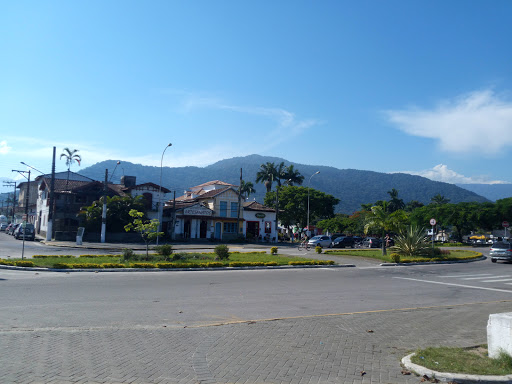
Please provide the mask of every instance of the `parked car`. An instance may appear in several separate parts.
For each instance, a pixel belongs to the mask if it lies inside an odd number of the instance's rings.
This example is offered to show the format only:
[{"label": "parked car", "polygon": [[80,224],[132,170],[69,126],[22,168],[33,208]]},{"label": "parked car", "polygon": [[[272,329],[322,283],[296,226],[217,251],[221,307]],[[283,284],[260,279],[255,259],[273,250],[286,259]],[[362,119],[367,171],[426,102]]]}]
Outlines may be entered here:
[{"label": "parked car", "polygon": [[322,235],[318,235],[313,237],[308,241],[309,246],[314,247],[319,246],[323,248],[328,248],[332,247],[332,240],[330,236]]},{"label": "parked car", "polygon": [[362,247],[369,248],[380,248],[382,244],[381,240],[377,238],[372,237],[368,237],[364,239],[362,243]]},{"label": "parked car", "polygon": [[332,247],[337,248],[344,248],[348,247],[353,248],[355,247],[355,241],[353,237],[343,236],[341,237],[337,237],[334,241],[333,240]]},{"label": "parked car", "polygon": [[8,225],[7,223],[1,223],[0,226],[0,231],[5,231]]},{"label": "parked car", "polygon": [[512,247],[511,243],[507,242],[495,242],[492,246],[490,252],[491,261],[495,264],[498,260],[511,261],[512,261]]},{"label": "parked car", "polygon": [[354,242],[356,246],[358,246],[362,244],[363,238],[359,236],[353,236]]},{"label": "parked car", "polygon": [[32,242],[35,238],[35,229],[33,224],[28,223],[24,225],[20,224],[18,226],[14,232],[14,236],[16,239],[25,238],[25,240],[32,240]]}]

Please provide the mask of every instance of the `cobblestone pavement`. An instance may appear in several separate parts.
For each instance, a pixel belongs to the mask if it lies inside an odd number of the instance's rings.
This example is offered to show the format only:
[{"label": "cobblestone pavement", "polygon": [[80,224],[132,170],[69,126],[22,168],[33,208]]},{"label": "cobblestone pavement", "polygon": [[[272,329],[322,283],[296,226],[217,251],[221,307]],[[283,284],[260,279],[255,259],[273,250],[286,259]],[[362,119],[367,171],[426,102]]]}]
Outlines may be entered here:
[{"label": "cobblestone pavement", "polygon": [[469,346],[486,342],[486,326],[489,313],[510,311],[510,301],[435,308],[400,310],[268,320],[192,328],[151,327],[75,329],[63,328],[0,331],[0,383],[254,383],[420,383],[419,378],[413,375],[405,376],[401,374],[400,359],[413,349],[430,345]]}]

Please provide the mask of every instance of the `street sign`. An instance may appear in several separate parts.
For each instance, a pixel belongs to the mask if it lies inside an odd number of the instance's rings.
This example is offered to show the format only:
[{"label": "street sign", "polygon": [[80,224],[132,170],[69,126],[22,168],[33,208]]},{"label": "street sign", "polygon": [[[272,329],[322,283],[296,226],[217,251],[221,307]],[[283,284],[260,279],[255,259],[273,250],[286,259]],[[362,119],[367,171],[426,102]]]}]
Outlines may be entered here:
[{"label": "street sign", "polygon": [[430,221],[430,223],[432,226],[436,225],[436,221],[433,217]]},{"label": "street sign", "polygon": [[504,221],[503,220],[502,225],[504,228],[508,228],[509,227],[509,223],[508,221]]}]

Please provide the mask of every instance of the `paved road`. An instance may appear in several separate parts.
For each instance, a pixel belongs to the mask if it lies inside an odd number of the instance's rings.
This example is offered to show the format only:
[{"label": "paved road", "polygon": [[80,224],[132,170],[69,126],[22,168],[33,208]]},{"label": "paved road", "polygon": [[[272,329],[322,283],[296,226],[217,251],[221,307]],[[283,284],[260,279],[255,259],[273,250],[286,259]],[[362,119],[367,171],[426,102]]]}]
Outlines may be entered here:
[{"label": "paved road", "polygon": [[512,264],[493,264],[487,261],[465,264],[393,267],[379,267],[374,264],[357,268],[238,271],[120,273],[41,273],[0,270],[0,383],[7,383],[307,383],[418,383],[419,378],[401,375],[399,361],[409,350],[428,345],[449,345],[468,346],[486,342],[486,322],[490,313],[510,311],[512,296]]}]

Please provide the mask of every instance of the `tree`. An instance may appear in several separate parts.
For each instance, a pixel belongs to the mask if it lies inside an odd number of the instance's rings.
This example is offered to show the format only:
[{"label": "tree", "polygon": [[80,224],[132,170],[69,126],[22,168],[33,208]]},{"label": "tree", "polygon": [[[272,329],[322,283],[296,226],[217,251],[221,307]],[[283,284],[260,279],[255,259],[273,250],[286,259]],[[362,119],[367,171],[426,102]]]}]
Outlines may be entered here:
[{"label": "tree", "polygon": [[444,196],[438,193],[439,194],[437,194],[431,198],[431,203],[434,204],[440,204],[438,205],[446,204],[450,202],[450,199],[445,198]]},{"label": "tree", "polygon": [[248,199],[251,194],[256,193],[256,191],[252,182],[247,182],[243,180],[241,182],[240,190],[240,194]]},{"label": "tree", "polygon": [[411,200],[405,205],[404,210],[408,212],[412,212],[413,211],[417,208],[423,207],[424,205],[424,204],[416,200]]},{"label": "tree", "polygon": [[144,213],[133,209],[129,211],[129,215],[133,218],[133,222],[128,224],[124,227],[126,232],[133,230],[139,233],[146,245],[146,258],[150,257],[149,256],[149,243],[154,240],[158,237],[165,234],[162,232],[158,232],[159,222],[157,219],[148,220],[144,220]]},{"label": "tree", "polygon": [[[303,229],[307,224],[307,212],[308,188],[295,186],[283,186],[280,191],[279,205],[281,221],[285,226],[296,225]],[[315,223],[320,220],[327,219],[334,216],[334,208],[340,201],[333,196],[314,189],[310,188],[310,222]],[[273,206],[276,200],[276,192],[270,192],[265,195],[264,205]]]},{"label": "tree", "polygon": [[[106,229],[108,233],[123,232],[125,225],[129,224],[132,220],[132,218],[129,214],[130,210],[134,209],[145,213],[146,210],[144,198],[140,196],[133,197],[129,196],[115,196],[111,197],[107,197],[107,225]],[[103,197],[99,200],[94,202],[89,206],[82,207],[77,216],[78,216],[86,230],[92,232],[98,232],[102,221],[102,215]]]},{"label": "tree", "polygon": [[67,147],[63,149],[64,152],[60,154],[60,158],[61,160],[64,156],[66,160],[66,165],[68,168],[68,173],[70,170],[70,168],[73,162],[74,161],[75,161],[80,165],[81,160],[81,156],[77,154],[78,150],[74,149],[75,150],[71,150]]},{"label": "tree", "polygon": [[60,154],[60,158],[61,160],[64,156],[66,160],[66,165],[68,168],[68,173],[67,177],[66,186],[69,182],[70,172],[70,168],[74,160],[75,161],[76,161],[80,167],[81,157],[81,156],[77,154],[78,150],[74,149],[75,150],[71,150],[67,147],[63,149],[64,152]]},{"label": "tree", "polygon": [[262,183],[266,186],[267,193],[271,191],[273,183],[277,180],[277,170],[275,164],[270,162],[265,163],[267,164],[261,164],[260,169],[256,175],[256,183]]},{"label": "tree", "polygon": [[403,200],[398,198],[398,192],[399,191],[394,188],[391,189],[391,190],[387,192],[389,194],[390,198],[389,205],[388,203],[388,208],[389,212],[394,212],[398,210],[404,209],[405,205],[403,201]]},{"label": "tree", "polygon": [[300,185],[302,185],[304,178],[304,176],[300,174],[299,170],[294,169],[294,165],[289,165],[285,170],[283,179],[287,180],[286,181],[285,183],[290,186],[295,184]]},{"label": "tree", "polygon": [[[382,235],[382,239],[384,239],[385,234],[389,232],[397,232],[401,229],[408,219],[404,211],[400,210],[390,213],[388,209],[387,203],[382,206],[373,206],[370,213],[366,216],[366,219],[364,229],[365,234],[372,230],[376,231],[380,231]],[[382,255],[386,255],[386,245],[384,241],[382,243]]]}]

